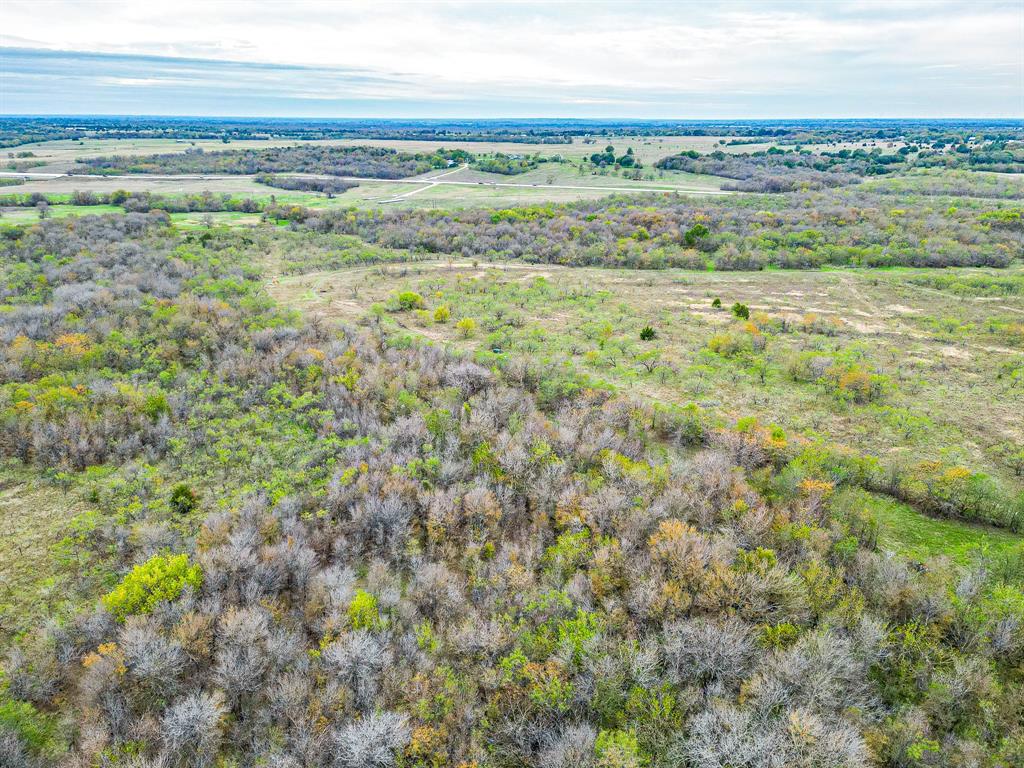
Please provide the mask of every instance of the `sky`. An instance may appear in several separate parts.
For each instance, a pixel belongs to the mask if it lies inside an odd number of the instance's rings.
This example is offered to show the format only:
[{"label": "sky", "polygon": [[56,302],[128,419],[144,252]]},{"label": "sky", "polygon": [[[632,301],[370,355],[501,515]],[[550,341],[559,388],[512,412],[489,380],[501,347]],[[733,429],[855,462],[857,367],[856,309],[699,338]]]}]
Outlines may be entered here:
[{"label": "sky", "polygon": [[792,2],[733,0],[729,2],[370,2],[242,0],[129,0],[0,0],[0,114],[96,114],[318,117],[550,117],[712,119],[944,117],[1024,117],[1024,0],[843,0]]}]

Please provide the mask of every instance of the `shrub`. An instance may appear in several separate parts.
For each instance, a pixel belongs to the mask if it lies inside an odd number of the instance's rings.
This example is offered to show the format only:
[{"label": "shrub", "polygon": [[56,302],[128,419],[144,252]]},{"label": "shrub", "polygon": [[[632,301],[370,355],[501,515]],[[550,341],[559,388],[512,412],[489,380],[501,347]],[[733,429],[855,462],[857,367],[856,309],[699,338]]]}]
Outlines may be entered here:
[{"label": "shrub", "polygon": [[697,223],[685,232],[684,237],[684,241],[686,245],[692,247],[702,238],[709,234],[709,229],[702,224]]},{"label": "shrub", "polygon": [[797,627],[788,621],[773,625],[766,625],[762,627],[758,641],[764,648],[784,649],[789,647],[795,643],[799,635],[799,631]]},{"label": "shrub", "polygon": [[720,309],[722,307],[722,303],[721,299],[716,297],[712,302],[711,306],[716,309]]},{"label": "shrub", "polygon": [[735,316],[742,319],[749,319],[750,313],[748,306],[737,301],[732,307],[732,311]]},{"label": "shrub", "polygon": [[58,750],[60,741],[56,720],[52,716],[38,712],[34,706],[26,701],[0,701],[0,734],[5,728],[15,734],[27,750],[35,754],[54,752]]},{"label": "shrub", "polygon": [[451,313],[447,305],[441,305],[436,308],[433,315],[434,321],[441,324],[447,323],[449,321]]},{"label": "shrub", "polygon": [[156,419],[170,410],[166,395],[162,392],[158,392],[151,395],[147,396],[142,407],[143,412],[152,419]]},{"label": "shrub", "polygon": [[389,768],[397,764],[397,754],[409,744],[411,737],[411,730],[406,716],[392,712],[379,712],[346,724],[335,730],[331,736],[335,748],[334,757],[334,764],[340,768]]},{"label": "shrub", "polygon": [[640,332],[640,339],[643,341],[650,341],[656,339],[658,335],[656,330],[649,326],[645,326]]},{"label": "shrub", "polygon": [[122,620],[131,615],[150,612],[161,600],[172,600],[178,597],[186,586],[197,590],[203,581],[200,565],[189,566],[187,554],[174,555],[157,555],[132,569],[113,590],[102,599],[104,606]]},{"label": "shrub", "polygon": [[397,300],[400,309],[404,311],[415,309],[419,309],[424,307],[424,299],[420,294],[412,291],[406,291],[399,293]]},{"label": "shrub", "polygon": [[463,338],[469,338],[475,333],[476,327],[476,322],[471,318],[466,317],[457,322],[455,327]]},{"label": "shrub", "polygon": [[647,765],[648,759],[641,753],[637,738],[632,732],[621,730],[603,730],[598,733],[594,748],[596,764],[599,768],[640,768]]},{"label": "shrub", "polygon": [[170,498],[170,504],[172,509],[179,515],[185,515],[194,510],[198,502],[198,497],[192,489],[187,483],[178,483],[172,490]]},{"label": "shrub", "polygon": [[383,622],[379,613],[377,597],[363,590],[358,590],[350,603],[347,613],[351,627],[356,630],[361,629],[373,630],[379,628]]},{"label": "shrub", "polygon": [[727,332],[713,335],[708,341],[707,346],[710,351],[725,357],[731,357],[750,350],[751,346],[747,343],[748,339],[738,334],[730,333]]},{"label": "shrub", "polygon": [[884,376],[866,370],[861,366],[855,365],[850,367],[834,366],[825,373],[830,379],[830,385],[835,395],[841,399],[863,404],[880,398],[888,381]]}]

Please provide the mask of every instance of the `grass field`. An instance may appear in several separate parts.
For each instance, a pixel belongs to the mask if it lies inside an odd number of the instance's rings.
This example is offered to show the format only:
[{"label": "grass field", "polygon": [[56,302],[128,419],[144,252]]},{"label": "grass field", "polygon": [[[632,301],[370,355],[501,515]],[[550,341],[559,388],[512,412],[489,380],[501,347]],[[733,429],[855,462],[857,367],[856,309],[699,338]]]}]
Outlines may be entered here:
[{"label": "grass field", "polygon": [[890,498],[866,492],[860,489],[845,489],[838,494],[834,502],[836,507],[865,509],[879,524],[879,542],[882,547],[921,560],[938,556],[946,556],[960,564],[968,564],[980,553],[998,557],[1024,557],[1024,537],[1000,529],[953,520],[943,520],[928,516]]},{"label": "grass field", "polygon": [[[409,332],[470,351],[485,352],[493,347],[576,370],[637,394],[682,404],[693,401],[733,419],[752,414],[808,436],[822,435],[872,454],[911,461],[933,458],[985,470],[1011,486],[1021,486],[1014,449],[1024,444],[1024,289],[1024,271],[1000,272],[1015,295],[960,295],[955,283],[930,288],[928,270],[725,273],[662,271],[654,273],[509,264],[475,267],[471,264],[434,262],[388,268],[363,268],[277,277],[271,291],[291,305],[353,321],[404,289],[426,296],[427,309],[450,306],[453,320],[440,325],[427,313],[386,313],[385,321]],[[843,369],[877,376],[878,393],[868,398],[853,397],[819,381],[797,381],[791,369],[799,359],[822,358]],[[989,276],[985,271],[961,270],[942,272],[944,280],[958,276],[968,281]],[[752,322],[739,321],[728,309],[737,302],[749,305]],[[467,337],[455,328],[457,319],[471,318],[479,330]],[[638,334],[646,324],[656,330],[657,340],[643,343]],[[724,308],[711,307],[717,297]]]},{"label": "grass field", "polygon": [[0,508],[5,512],[0,517],[0,641],[46,617],[55,615],[54,609],[62,603],[62,580],[74,577],[68,568],[59,562],[54,548],[68,532],[68,526],[73,517],[84,510],[85,506],[75,493],[67,494],[42,480],[37,474],[25,468],[0,466]]}]

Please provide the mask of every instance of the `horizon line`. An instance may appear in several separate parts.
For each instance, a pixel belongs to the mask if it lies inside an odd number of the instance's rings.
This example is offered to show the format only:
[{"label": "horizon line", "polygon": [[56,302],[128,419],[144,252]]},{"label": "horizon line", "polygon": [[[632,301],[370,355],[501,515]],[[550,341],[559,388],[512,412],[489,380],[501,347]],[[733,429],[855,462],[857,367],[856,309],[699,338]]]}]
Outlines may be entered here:
[{"label": "horizon line", "polygon": [[436,117],[393,116],[389,117],[369,115],[324,117],[275,115],[204,115],[181,113],[50,113],[46,112],[30,113],[0,113],[0,119],[31,118],[102,118],[232,120],[284,120],[314,122],[354,122],[363,121],[396,122],[402,121],[421,122],[438,122],[468,120],[479,122],[526,122],[553,121],[583,123],[620,123],[639,122],[662,123],[735,123],[758,122],[842,122],[865,121],[869,122],[930,121],[981,121],[1019,122],[1024,128],[1024,116],[981,117],[960,115],[880,117],[861,116],[831,117],[794,116],[776,117],[722,118],[597,117],[532,116],[528,117],[479,117],[471,115]]}]

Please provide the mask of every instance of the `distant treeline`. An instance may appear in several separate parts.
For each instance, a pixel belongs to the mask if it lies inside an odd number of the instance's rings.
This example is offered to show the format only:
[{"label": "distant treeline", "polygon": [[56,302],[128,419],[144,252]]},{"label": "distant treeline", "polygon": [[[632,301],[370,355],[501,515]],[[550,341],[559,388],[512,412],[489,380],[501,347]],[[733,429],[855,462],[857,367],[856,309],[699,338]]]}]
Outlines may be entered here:
[{"label": "distant treeline", "polygon": [[657,168],[718,176],[735,180],[722,186],[725,190],[774,193],[842,186],[858,183],[863,177],[884,175],[917,167],[932,167],[1013,173],[1024,173],[1024,149],[1011,149],[997,141],[979,146],[960,144],[949,151],[921,150],[917,145],[908,145],[895,152],[885,153],[878,149],[845,149],[834,152],[813,153],[805,150],[770,148],[766,151],[747,154],[730,154],[719,151],[704,155],[692,150],[658,160]]},{"label": "distant treeline", "polygon": [[941,217],[925,207],[893,208],[890,197],[848,189],[795,194],[770,202],[760,197],[753,206],[748,198],[723,198],[698,202],[665,195],[621,197],[563,205],[547,205],[498,210],[397,210],[382,211],[289,209],[278,213],[313,230],[355,235],[372,244],[419,253],[448,254],[470,258],[517,259],[541,263],[642,268],[678,267],[700,269],[739,270],[836,266],[888,267],[1007,266],[1022,253],[1022,228],[988,213],[952,208]]},{"label": "distant treeline", "polygon": [[[140,156],[119,155],[84,159],[78,161],[84,168],[75,172],[104,175],[125,174],[261,174],[267,176],[280,173],[312,173],[325,175],[391,179],[410,177],[438,169],[466,164],[477,170],[507,175],[519,174],[533,169],[546,162],[561,162],[561,157],[496,153],[476,155],[461,149],[439,149],[432,153],[408,153],[381,147],[347,147],[316,145],[301,145],[260,149],[209,151],[190,149],[182,153],[168,153]],[[316,189],[315,186],[287,186],[288,189]],[[299,184],[276,177],[285,184]]]},{"label": "distant treeline", "polygon": [[864,139],[904,139],[931,143],[935,141],[958,142],[974,136],[982,140],[1024,139],[1024,126],[1016,120],[778,120],[692,121],[656,120],[582,120],[560,119],[513,120],[382,120],[342,119],[332,120],[104,117],[67,116],[63,117],[0,117],[0,147],[11,147],[38,141],[131,138],[150,138],[223,141],[285,139],[308,140],[350,138],[447,141],[499,141],[521,143],[570,143],[576,138],[592,136],[657,136],[674,135],[772,138],[788,142],[854,141]]},{"label": "distant treeline", "polygon": [[83,169],[77,172],[103,175],[126,174],[270,174],[286,172],[391,179],[413,176],[465,160],[470,155],[460,150],[412,154],[379,147],[346,147],[315,145],[206,152],[196,148],[182,153],[170,153],[141,156],[126,156],[118,155],[80,160]]}]

